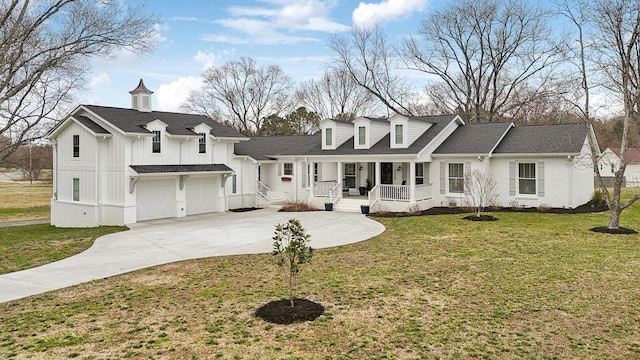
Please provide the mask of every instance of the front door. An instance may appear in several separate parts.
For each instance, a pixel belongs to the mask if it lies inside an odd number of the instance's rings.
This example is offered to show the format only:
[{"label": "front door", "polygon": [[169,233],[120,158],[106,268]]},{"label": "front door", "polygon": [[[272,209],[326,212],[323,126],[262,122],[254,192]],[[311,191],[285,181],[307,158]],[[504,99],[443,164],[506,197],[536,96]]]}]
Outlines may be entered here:
[{"label": "front door", "polygon": [[381,183],[384,184],[393,184],[393,163],[381,163]]}]

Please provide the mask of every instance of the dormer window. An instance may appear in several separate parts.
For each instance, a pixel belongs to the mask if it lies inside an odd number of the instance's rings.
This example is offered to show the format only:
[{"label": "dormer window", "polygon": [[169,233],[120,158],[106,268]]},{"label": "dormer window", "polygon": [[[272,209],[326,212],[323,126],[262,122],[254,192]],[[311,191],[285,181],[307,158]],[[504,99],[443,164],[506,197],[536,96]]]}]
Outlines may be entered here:
[{"label": "dormer window", "polygon": [[333,138],[332,130],[334,129],[330,128],[326,128],[325,131],[325,145],[328,146],[332,146],[332,136]]},{"label": "dormer window", "polygon": [[404,140],[403,133],[403,125],[401,124],[396,124],[395,127],[395,144],[400,145],[404,143],[403,138]]},{"label": "dormer window", "polygon": [[153,131],[154,137],[153,135],[152,142],[152,153],[161,153],[161,131]]},{"label": "dormer window", "polygon": [[366,128],[363,126],[359,126],[358,129],[358,145],[366,145]]},{"label": "dormer window", "polygon": [[200,133],[200,137],[198,140],[198,151],[201,155],[202,154],[206,153],[206,138],[207,134],[202,133],[201,135]]}]

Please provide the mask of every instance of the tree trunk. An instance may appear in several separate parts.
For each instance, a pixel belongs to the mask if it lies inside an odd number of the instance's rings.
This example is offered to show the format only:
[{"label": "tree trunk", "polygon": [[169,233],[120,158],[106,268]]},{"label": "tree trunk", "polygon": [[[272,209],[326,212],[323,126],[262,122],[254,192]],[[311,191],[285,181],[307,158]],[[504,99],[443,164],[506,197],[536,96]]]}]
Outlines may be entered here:
[{"label": "tree trunk", "polygon": [[609,220],[607,227],[609,229],[619,229],[619,225],[620,215],[622,210],[620,206],[616,204],[614,204],[614,205],[610,207],[610,211]]}]

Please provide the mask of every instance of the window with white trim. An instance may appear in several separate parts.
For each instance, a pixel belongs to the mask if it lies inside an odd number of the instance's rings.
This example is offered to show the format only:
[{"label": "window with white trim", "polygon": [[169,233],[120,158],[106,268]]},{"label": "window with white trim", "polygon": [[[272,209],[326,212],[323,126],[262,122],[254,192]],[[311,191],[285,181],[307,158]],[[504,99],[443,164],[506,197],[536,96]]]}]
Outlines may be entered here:
[{"label": "window with white trim", "polygon": [[80,183],[79,178],[73,178],[73,188],[72,197],[73,201],[79,201],[80,193]]},{"label": "window with white trim", "polygon": [[152,146],[152,153],[161,153],[161,131],[153,131]]},{"label": "window with white trim", "polygon": [[518,194],[523,195],[536,195],[536,163],[518,163]]},{"label": "window with white trim", "polygon": [[398,145],[403,144],[403,126],[402,124],[399,124],[395,125],[395,144],[397,144]]},{"label": "window with white trim", "polygon": [[332,128],[326,128],[325,131],[325,145],[328,146],[332,146]]},{"label": "window with white trim", "polygon": [[361,145],[365,145],[366,143],[366,128],[363,126],[359,126],[358,129],[358,144]]},{"label": "window with white trim", "polygon": [[448,173],[449,193],[464,193],[464,163],[449,163],[448,168],[449,172]]},{"label": "window with white trim", "polygon": [[236,174],[233,174],[232,177],[232,194],[236,194],[237,192],[237,178]]},{"label": "window with white trim", "polygon": [[288,176],[292,176],[293,174],[293,163],[284,163],[283,166],[283,175]]},{"label": "window with white trim", "polygon": [[415,163],[415,183],[416,185],[420,185],[424,184],[424,163]]},{"label": "window with white trim", "polygon": [[80,147],[79,135],[73,135],[73,156],[74,158],[78,158],[79,157]]},{"label": "window with white trim", "polygon": [[206,153],[206,140],[207,134],[201,132],[200,137],[198,140],[198,151],[201,155],[202,154]]}]

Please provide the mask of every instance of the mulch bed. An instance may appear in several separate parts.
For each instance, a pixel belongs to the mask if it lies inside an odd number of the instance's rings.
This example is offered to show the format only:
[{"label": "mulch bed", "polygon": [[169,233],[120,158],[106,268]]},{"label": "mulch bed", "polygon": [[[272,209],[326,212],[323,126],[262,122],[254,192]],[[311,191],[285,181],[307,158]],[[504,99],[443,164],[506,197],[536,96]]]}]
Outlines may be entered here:
[{"label": "mulch bed", "polygon": [[605,226],[600,226],[602,227],[595,227],[590,229],[591,231],[601,233],[611,234],[622,235],[637,234],[638,232],[632,229],[621,227],[617,229],[610,229]]},{"label": "mulch bed", "polygon": [[[530,208],[518,207],[514,208],[510,207],[491,207],[484,210],[487,212],[533,212],[544,213],[567,214],[593,213],[596,212],[608,211],[607,205],[597,206],[592,206],[589,204],[585,204],[574,208],[566,208],[528,207]],[[370,216],[388,218],[413,216],[459,214],[472,213],[474,209],[462,207],[434,207],[426,210],[410,212],[379,212],[371,213]]]},{"label": "mulch bed", "polygon": [[488,215],[484,214],[479,216],[473,215],[471,215],[463,217],[463,219],[471,221],[496,221],[499,219],[498,218],[491,215]]},{"label": "mulch bed", "polygon": [[324,308],[322,305],[306,299],[301,299],[295,298],[294,303],[295,307],[291,308],[289,299],[278,300],[269,302],[261,307],[256,311],[255,316],[269,322],[277,324],[291,324],[309,321],[313,321],[324,313]]},{"label": "mulch bed", "polygon": [[255,210],[259,210],[261,208],[253,207],[244,207],[246,208],[229,209],[230,212],[246,212]]}]

